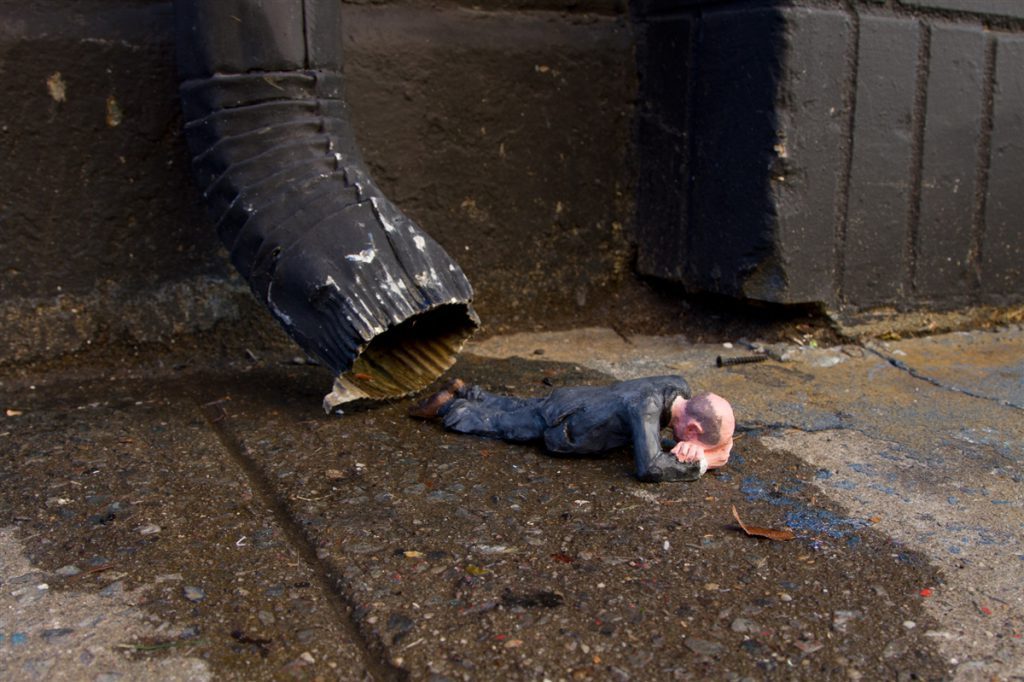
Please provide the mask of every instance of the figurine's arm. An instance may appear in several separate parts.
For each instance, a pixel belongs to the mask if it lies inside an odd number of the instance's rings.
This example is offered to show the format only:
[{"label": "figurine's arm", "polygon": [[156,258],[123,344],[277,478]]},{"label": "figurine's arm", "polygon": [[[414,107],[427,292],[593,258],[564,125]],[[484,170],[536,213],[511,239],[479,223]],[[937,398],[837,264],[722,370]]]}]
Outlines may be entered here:
[{"label": "figurine's arm", "polygon": [[702,462],[679,462],[674,455],[664,452],[661,447],[660,430],[660,418],[662,407],[656,397],[652,396],[637,405],[630,406],[630,419],[633,436],[633,444],[637,479],[647,482],[676,481],[696,481],[706,470],[706,465]]}]

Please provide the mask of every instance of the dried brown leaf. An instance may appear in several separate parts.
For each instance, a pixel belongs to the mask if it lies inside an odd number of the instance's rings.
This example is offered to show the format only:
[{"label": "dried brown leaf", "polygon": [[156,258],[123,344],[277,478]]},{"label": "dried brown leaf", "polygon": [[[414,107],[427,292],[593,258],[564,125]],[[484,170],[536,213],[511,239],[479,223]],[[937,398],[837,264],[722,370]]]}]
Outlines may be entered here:
[{"label": "dried brown leaf", "polygon": [[742,530],[749,536],[763,537],[771,540],[780,541],[787,541],[795,539],[795,534],[789,529],[772,529],[745,525],[741,519],[736,509],[735,505],[732,505],[732,514]]}]

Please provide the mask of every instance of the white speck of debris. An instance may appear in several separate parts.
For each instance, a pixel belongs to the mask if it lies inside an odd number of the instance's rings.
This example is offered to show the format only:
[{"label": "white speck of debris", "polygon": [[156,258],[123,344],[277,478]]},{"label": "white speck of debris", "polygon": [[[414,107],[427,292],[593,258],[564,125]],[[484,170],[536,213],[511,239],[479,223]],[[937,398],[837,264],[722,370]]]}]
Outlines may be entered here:
[{"label": "white speck of debris", "polygon": [[670,551],[671,547],[670,541],[666,539],[663,543],[663,550],[666,551]]},{"label": "white speck of debris", "polygon": [[454,265],[453,264],[449,264],[448,268],[450,272],[455,272],[456,269]]},{"label": "white speck of debris", "polygon": [[63,80],[62,76],[60,72],[56,72],[47,78],[46,85],[50,97],[56,102],[66,102],[66,84]]},{"label": "white speck of debris", "polygon": [[722,344],[724,349],[725,348],[727,349],[731,349],[733,348],[733,344],[730,342],[726,342]]},{"label": "white speck of debris", "polygon": [[346,259],[353,262],[357,262],[367,264],[372,263],[376,256],[376,250],[373,248],[367,248],[356,254],[350,254],[346,256]]},{"label": "white speck of debris", "polygon": [[515,551],[505,545],[494,545],[478,544],[473,547],[482,554],[501,554],[510,553]]},{"label": "white speck of debris", "polygon": [[310,664],[315,664],[315,659],[310,652],[306,651],[308,652],[304,652],[299,656],[302,660]]},{"label": "white speck of debris", "polygon": [[588,500],[578,499],[573,501],[575,505],[581,506],[589,504],[592,502]]},{"label": "white speck of debris", "polygon": [[416,235],[413,237],[413,241],[418,250],[425,251],[426,241],[422,236]]},{"label": "white speck of debris", "polygon": [[375,197],[370,199],[370,202],[375,214],[387,233],[395,232],[396,230],[395,226],[388,221],[380,210],[377,199]]},{"label": "white speck of debris", "polygon": [[340,288],[332,276],[328,275],[324,282],[324,286],[333,286],[336,290],[340,290]]},{"label": "white speck of debris", "polygon": [[42,591],[49,590],[49,585],[46,583],[41,583],[36,586],[38,590]]},{"label": "white speck of debris", "polygon": [[142,535],[150,535],[159,533],[161,529],[158,525],[154,524],[146,524],[138,528],[138,532]]},{"label": "white speck of debris", "polygon": [[908,629],[914,629],[917,625],[915,621],[910,620],[906,620],[902,624],[904,628]]},{"label": "white speck of debris", "polygon": [[7,417],[15,417],[23,415],[23,411],[14,409],[5,409],[5,413]]},{"label": "white speck of debris", "polygon": [[238,547],[243,547],[247,546],[247,536],[243,535],[236,541],[235,546]]}]

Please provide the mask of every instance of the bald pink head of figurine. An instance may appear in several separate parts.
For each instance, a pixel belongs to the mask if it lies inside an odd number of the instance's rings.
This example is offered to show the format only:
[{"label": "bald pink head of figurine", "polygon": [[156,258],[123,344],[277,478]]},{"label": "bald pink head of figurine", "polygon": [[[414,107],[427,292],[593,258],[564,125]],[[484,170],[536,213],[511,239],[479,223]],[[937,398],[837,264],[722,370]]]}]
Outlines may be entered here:
[{"label": "bald pink head of figurine", "polygon": [[713,393],[701,393],[687,400],[678,398],[673,404],[670,426],[676,439],[681,442],[699,444],[702,448],[710,469],[724,466],[728,461],[733,443],[733,436],[735,429],[735,417],[730,403],[723,398]]}]

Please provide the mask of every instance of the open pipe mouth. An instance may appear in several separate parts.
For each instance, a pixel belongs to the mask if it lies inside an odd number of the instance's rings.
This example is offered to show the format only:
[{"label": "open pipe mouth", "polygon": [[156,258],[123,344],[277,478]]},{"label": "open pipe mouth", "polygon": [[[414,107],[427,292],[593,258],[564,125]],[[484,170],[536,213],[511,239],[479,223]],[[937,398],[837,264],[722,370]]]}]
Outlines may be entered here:
[{"label": "open pipe mouth", "polygon": [[408,319],[372,339],[352,364],[352,368],[336,378],[332,392],[324,397],[324,409],[329,413],[344,403],[360,399],[375,400],[405,396],[423,389],[453,365],[464,344],[477,329],[479,321],[473,309],[468,304],[456,303],[442,305]]}]

